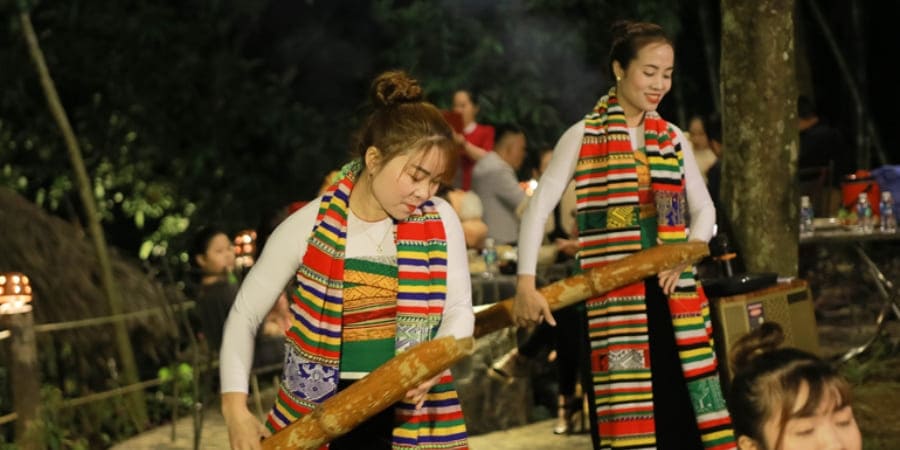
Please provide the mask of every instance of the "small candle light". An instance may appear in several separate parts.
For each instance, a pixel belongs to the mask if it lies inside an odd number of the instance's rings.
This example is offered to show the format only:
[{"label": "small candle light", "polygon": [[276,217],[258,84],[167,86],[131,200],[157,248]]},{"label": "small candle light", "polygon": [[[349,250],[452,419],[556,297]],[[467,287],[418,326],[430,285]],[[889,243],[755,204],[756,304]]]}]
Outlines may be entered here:
[{"label": "small candle light", "polygon": [[31,311],[32,291],[29,278],[24,274],[17,272],[11,272],[7,273],[0,273],[0,314],[14,314],[27,312]]},{"label": "small candle light", "polygon": [[234,246],[236,258],[236,266],[245,268],[253,265],[255,261],[256,243],[257,233],[251,229],[247,229],[238,233],[234,239]]}]

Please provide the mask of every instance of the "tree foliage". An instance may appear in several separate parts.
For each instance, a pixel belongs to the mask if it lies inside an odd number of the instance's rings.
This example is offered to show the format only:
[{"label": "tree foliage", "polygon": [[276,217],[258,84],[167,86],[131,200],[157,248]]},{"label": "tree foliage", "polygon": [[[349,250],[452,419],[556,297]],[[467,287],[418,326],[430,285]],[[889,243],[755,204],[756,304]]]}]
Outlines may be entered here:
[{"label": "tree foliage", "polygon": [[[516,122],[527,130],[530,148],[551,146],[566,127],[583,115],[607,87],[608,26],[618,18],[657,20],[677,32],[677,11],[667,2],[643,2],[639,5],[623,5],[607,1],[446,1],[442,2],[377,0],[349,2],[219,0],[211,2],[127,2],[79,1],[39,3],[31,13],[49,65],[80,142],[111,243],[143,258],[165,254],[181,256],[190,230],[199,223],[215,223],[227,229],[256,228],[285,204],[314,197],[323,175],[346,160],[352,132],[365,112],[365,96],[370,79],[379,71],[391,68],[407,69],[424,83],[429,99],[445,109],[455,88],[470,87],[481,93],[482,122]],[[48,112],[13,13],[5,33],[0,34],[0,67],[0,83],[6,87],[0,94],[0,184],[14,188],[46,209],[78,223],[80,210],[63,144]]]},{"label": "tree foliage", "polygon": [[[254,23],[259,12],[252,2],[199,2],[182,6],[108,1],[41,5],[33,15],[48,62],[81,144],[94,185],[94,191],[114,243],[135,251],[144,240],[162,244],[185,230],[192,218],[233,225],[255,219],[255,212],[288,199],[286,193],[308,191],[316,181],[282,172],[293,165],[312,172],[326,164],[322,152],[300,150],[320,147],[323,117],[284,94],[291,81],[289,73],[273,73],[261,68],[260,62],[241,54],[249,34],[242,27]],[[18,68],[0,73],[6,88],[0,98],[0,149],[3,184],[13,187],[47,208],[76,220],[78,209],[64,147],[48,113],[16,23],[12,22],[4,38],[3,66]],[[278,187],[266,182],[279,178]]]}]

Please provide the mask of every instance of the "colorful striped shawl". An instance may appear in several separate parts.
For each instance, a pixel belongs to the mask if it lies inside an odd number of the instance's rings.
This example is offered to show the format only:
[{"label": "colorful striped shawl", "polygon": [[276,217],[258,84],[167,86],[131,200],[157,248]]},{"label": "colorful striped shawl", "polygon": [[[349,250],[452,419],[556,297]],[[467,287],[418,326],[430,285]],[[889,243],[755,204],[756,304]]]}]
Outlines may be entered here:
[{"label": "colorful striped shawl", "polygon": [[[286,336],[286,352],[283,376],[275,404],[267,419],[267,425],[274,433],[307,413],[336,392],[339,376],[342,315],[342,291],[349,196],[361,167],[358,160],[343,167],[340,179],[324,194],[314,228],[307,242],[307,249],[297,273],[297,281],[291,303],[292,321]],[[435,205],[428,200],[408,218],[396,224],[396,235],[398,274],[396,349],[398,353],[419,343],[433,338],[441,321],[446,293],[447,254],[445,232]],[[394,449],[467,449],[466,431],[462,413],[449,371],[442,375],[440,382],[427,394],[424,407],[416,412],[414,404],[403,402],[397,403],[393,443]]]},{"label": "colorful striped shawl", "polygon": [[[644,283],[636,283],[587,302],[593,380],[601,448],[652,448],[656,445],[645,294]],[[657,243],[641,232],[638,180],[634,152],[623,109],[618,103],[614,87],[585,118],[585,133],[575,174],[580,248],[579,258],[582,269],[601,266]],[[682,273],[675,291],[668,300],[676,335],[676,344],[702,439],[706,448],[718,450],[734,448],[734,438],[729,415],[724,402],[717,372],[706,299],[695,283],[694,271],[692,267]],[[644,119],[644,135],[657,218],[656,234],[663,243],[686,241],[684,176],[681,147],[674,143],[675,132],[656,112],[647,112]]]}]

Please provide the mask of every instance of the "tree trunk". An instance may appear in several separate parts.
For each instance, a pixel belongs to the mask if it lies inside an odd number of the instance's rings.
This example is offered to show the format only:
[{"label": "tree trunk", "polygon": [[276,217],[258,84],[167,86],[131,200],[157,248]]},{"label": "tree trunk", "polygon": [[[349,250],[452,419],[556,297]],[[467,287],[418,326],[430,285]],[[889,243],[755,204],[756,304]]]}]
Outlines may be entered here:
[{"label": "tree trunk", "polygon": [[14,410],[17,415],[15,437],[17,448],[24,450],[37,450],[44,447],[42,434],[39,422],[39,410],[41,402],[40,393],[40,381],[33,318],[31,311],[16,313],[0,314],[0,325],[10,330],[12,336],[9,345],[10,364],[8,370],[12,393]]},{"label": "tree trunk", "polygon": [[[59,127],[69,153],[92,239],[101,269],[101,276],[111,315],[120,315],[123,311],[123,302],[113,274],[112,265],[90,182],[81,153],[80,147],[57,92],[32,25],[29,13],[24,8],[20,13],[20,20],[24,37],[27,43],[32,60],[36,67],[49,109]],[[122,384],[132,384],[139,381],[136,363],[125,323],[117,320],[114,325],[118,350],[122,365]],[[135,427],[142,431],[149,423],[143,392],[137,391],[128,394],[129,408]]]},{"label": "tree trunk", "polygon": [[798,131],[796,125],[796,108],[797,94],[794,48],[794,0],[764,0],[757,2],[738,0],[722,0],[722,46],[721,69],[723,109],[723,172],[721,194],[724,209],[732,224],[734,235],[747,270],[751,272],[776,272],[782,275],[796,275],[798,268],[798,201],[795,183],[798,148]]}]

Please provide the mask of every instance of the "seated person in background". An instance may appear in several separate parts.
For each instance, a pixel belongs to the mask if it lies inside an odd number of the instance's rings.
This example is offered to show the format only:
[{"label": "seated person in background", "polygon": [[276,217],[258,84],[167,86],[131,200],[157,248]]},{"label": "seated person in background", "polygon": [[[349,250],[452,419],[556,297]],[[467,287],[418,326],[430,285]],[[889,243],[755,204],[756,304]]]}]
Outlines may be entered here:
[{"label": "seated person in background", "polygon": [[[704,175],[707,181],[707,187],[712,200],[718,214],[722,211],[719,194],[721,182],[721,167],[722,147],[722,131],[721,118],[717,113],[713,113],[705,118],[703,122],[705,126],[705,133],[710,150],[715,154],[716,158]],[[717,223],[721,225],[721,221],[717,220]]]},{"label": "seated person in background", "polygon": [[526,155],[526,140],[524,132],[513,124],[498,128],[495,148],[476,163],[472,177],[472,189],[481,199],[484,210],[484,221],[488,227],[488,237],[492,238],[499,244],[515,244],[518,238],[519,219],[516,214],[517,208],[526,198],[525,192],[519,184],[516,172],[521,166]]},{"label": "seated person in background", "polygon": [[233,244],[227,233],[215,227],[203,227],[195,234],[190,251],[190,262],[196,279],[192,290],[196,302],[195,311],[198,315],[203,339],[211,350],[218,350],[221,343],[223,326],[229,310],[237,293],[238,281],[234,273],[235,267],[235,253]]},{"label": "seated person in background", "polygon": [[860,430],[855,420],[851,404],[852,398],[849,384],[832,366],[814,355],[792,348],[778,348],[784,338],[781,327],[769,321],[739,340],[731,351],[732,366],[735,372],[728,400],[739,448],[743,450],[775,450],[826,449],[860,450],[862,446]]},{"label": "seated person in background", "polygon": [[[235,253],[232,241],[224,231],[215,227],[203,227],[197,233],[192,244],[190,260],[193,264],[198,277],[194,295],[196,303],[195,310],[198,315],[203,338],[209,350],[218,351],[222,342],[224,324],[238,291],[239,286],[238,279],[235,275]],[[257,337],[254,366],[270,364],[281,359],[283,355],[282,337],[287,325],[285,318],[289,313],[286,295],[281,298],[270,311],[261,327]]]},{"label": "seated person in background", "polygon": [[707,180],[707,175],[709,170],[717,161],[720,155],[712,148],[711,139],[708,135],[708,128],[705,122],[704,116],[696,115],[690,118],[688,130],[689,138],[697,165],[705,181]]},{"label": "seated person in background", "polygon": [[452,189],[441,195],[451,204],[458,215],[463,229],[467,249],[483,249],[488,230],[487,226],[483,220],[483,206],[478,195],[471,191],[466,191],[459,189]]},{"label": "seated person in background", "polygon": [[480,124],[476,122],[479,111],[477,96],[471,89],[461,89],[454,92],[452,109],[462,117],[463,134],[454,133],[454,139],[460,144],[462,151],[459,158],[459,166],[454,183],[455,187],[467,191],[471,189],[471,181],[473,168],[477,161],[482,158],[493,149],[495,140],[495,130],[492,126]]},{"label": "seated person in background", "polygon": [[832,165],[832,175],[830,180],[826,180],[826,184],[836,187],[840,187],[840,182],[843,176],[853,173],[856,167],[855,154],[844,144],[844,140],[840,131],[820,118],[815,105],[809,97],[802,95],[798,99],[798,123],[799,137],[798,170],[828,166]]}]

